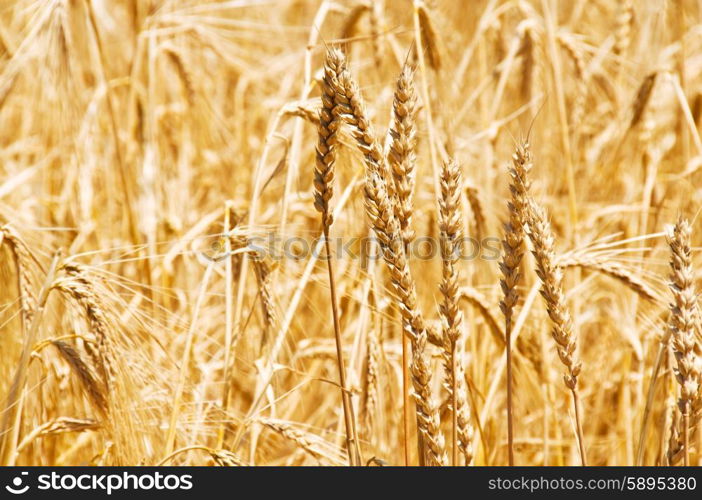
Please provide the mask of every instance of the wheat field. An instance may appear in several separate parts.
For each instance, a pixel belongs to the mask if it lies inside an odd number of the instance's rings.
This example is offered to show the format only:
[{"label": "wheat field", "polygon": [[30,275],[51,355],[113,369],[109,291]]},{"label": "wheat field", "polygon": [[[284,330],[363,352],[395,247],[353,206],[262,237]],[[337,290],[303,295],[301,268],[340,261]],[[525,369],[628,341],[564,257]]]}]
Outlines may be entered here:
[{"label": "wheat field", "polygon": [[702,193],[702,2],[691,0],[474,0],[7,0],[0,5],[0,464],[5,465],[702,465],[702,339],[697,291],[701,289]]}]

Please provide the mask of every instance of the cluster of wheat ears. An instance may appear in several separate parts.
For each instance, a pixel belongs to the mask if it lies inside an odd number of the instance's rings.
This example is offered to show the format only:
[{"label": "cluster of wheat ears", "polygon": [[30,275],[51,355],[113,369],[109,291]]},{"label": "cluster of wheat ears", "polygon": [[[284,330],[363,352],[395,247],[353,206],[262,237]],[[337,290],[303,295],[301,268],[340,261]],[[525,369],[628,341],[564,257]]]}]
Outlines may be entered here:
[{"label": "cluster of wheat ears", "polygon": [[675,465],[702,464],[702,335],[697,292],[701,279],[694,241],[702,238],[698,213],[702,200],[702,4],[694,0],[613,1],[495,0],[224,0],[213,2],[162,0],[18,0],[0,5],[0,463],[4,465]]}]

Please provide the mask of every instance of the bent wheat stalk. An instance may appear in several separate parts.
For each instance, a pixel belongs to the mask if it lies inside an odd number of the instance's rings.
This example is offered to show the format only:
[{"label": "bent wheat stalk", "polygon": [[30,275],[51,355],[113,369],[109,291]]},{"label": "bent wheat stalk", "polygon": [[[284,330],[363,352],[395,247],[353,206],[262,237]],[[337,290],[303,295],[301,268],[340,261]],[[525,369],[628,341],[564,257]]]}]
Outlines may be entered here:
[{"label": "bent wheat stalk", "polygon": [[[572,393],[576,425],[576,436],[580,453],[581,462],[583,466],[587,465],[582,426],[579,396],[577,384],[581,366],[576,348],[577,340],[573,331],[572,321],[563,290],[563,274],[556,261],[555,244],[553,234],[544,208],[538,205],[533,199],[529,198],[527,218],[528,234],[534,248],[533,253],[536,263],[536,272],[542,283],[541,293],[545,301],[548,315],[552,322],[553,326],[551,333],[556,345],[559,357],[566,369],[564,380],[566,386]],[[517,148],[515,157],[518,162],[531,163],[531,157],[529,144],[525,143]]]},{"label": "bent wheat stalk", "polygon": [[658,293],[638,275],[615,261],[605,261],[586,256],[584,257],[573,256],[558,260],[558,265],[562,268],[568,268],[577,267],[602,274],[618,281],[629,288],[641,297],[653,303],[659,302]]},{"label": "bent wheat stalk", "polygon": [[529,234],[533,245],[538,275],[542,282],[542,288],[541,292],[546,304],[548,314],[553,324],[552,335],[557,345],[557,351],[560,359],[566,368],[567,372],[564,376],[565,385],[571,390],[573,400],[576,424],[576,433],[582,465],[587,465],[583,436],[577,380],[581,370],[581,365],[576,351],[577,343],[573,330],[571,317],[566,305],[562,282],[563,278],[561,269],[555,264],[554,241],[550,226],[543,208],[533,204],[530,211]]},{"label": "bent wheat stalk", "polygon": [[[424,319],[417,302],[415,284],[410,272],[408,260],[405,252],[400,225],[395,214],[395,198],[391,177],[373,129],[367,117],[363,100],[357,85],[345,67],[339,75],[340,88],[335,98],[334,112],[348,124],[359,149],[363,155],[366,166],[365,200],[366,212],[379,243],[396,293],[405,333],[411,338],[412,360],[411,368],[414,397],[417,407],[417,424],[422,443],[419,450],[420,462],[425,454],[427,465],[445,465],[445,460],[443,436],[440,429],[438,409],[433,401],[430,383],[431,375],[425,352],[427,335]],[[338,50],[332,49],[340,59],[344,57]]]}]

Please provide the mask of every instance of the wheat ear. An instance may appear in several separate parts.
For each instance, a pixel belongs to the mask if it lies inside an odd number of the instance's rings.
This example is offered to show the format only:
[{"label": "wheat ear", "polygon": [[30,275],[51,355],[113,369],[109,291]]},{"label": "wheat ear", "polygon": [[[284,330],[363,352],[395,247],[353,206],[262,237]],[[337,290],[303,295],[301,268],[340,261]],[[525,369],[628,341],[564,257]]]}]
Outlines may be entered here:
[{"label": "wheat ear", "polygon": [[57,350],[61,356],[69,365],[79,380],[86,394],[88,395],[91,402],[98,412],[104,417],[108,412],[107,399],[100,384],[95,379],[89,367],[83,360],[77,350],[65,342],[56,340],[51,343]]},{"label": "wheat ear", "polygon": [[300,429],[288,422],[279,419],[259,418],[258,422],[269,429],[295,444],[304,451],[316,459],[322,461],[330,458],[328,452],[325,450],[326,444],[320,437]]},{"label": "wheat ear", "polygon": [[208,453],[217,466],[227,467],[242,466],[249,466],[244,462],[235,454],[230,451],[223,449],[216,449],[198,445],[191,445],[176,450],[161,460],[156,466],[163,466],[171,461],[179,455],[194,450],[201,450]]},{"label": "wheat ear", "polygon": [[367,335],[367,344],[366,367],[364,382],[364,403],[362,412],[364,428],[367,439],[372,437],[376,421],[376,415],[379,403],[379,386],[381,354],[381,347],[376,328],[371,327]]},{"label": "wheat ear", "polygon": [[632,0],[624,0],[620,5],[615,21],[616,21],[615,34],[615,43],[613,49],[614,54],[618,56],[624,56],[631,43],[631,35],[633,19],[633,4]]},{"label": "wheat ear", "polygon": [[485,212],[479,194],[478,188],[474,186],[467,186],[465,189],[466,195],[472,215],[472,225],[478,240],[482,240],[486,233],[487,222],[485,216]]},{"label": "wheat ear", "polygon": [[62,433],[77,432],[96,430],[100,428],[100,423],[92,419],[80,419],[69,417],[57,417],[35,428],[27,434],[17,446],[17,453],[19,453],[38,438]]},{"label": "wheat ear", "polygon": [[423,0],[415,1],[415,8],[417,12],[420,30],[421,40],[427,59],[431,68],[436,71],[440,69],[442,61],[438,31],[434,22],[432,12],[427,4]]},{"label": "wheat ear", "polygon": [[271,288],[272,280],[272,274],[271,269],[264,257],[253,259],[254,268],[258,284],[261,303],[261,310],[264,326],[260,343],[260,351],[263,353],[267,345],[270,331],[276,326],[278,319],[275,306],[275,303]]},{"label": "wheat ear", "polygon": [[93,359],[101,376],[106,392],[109,395],[116,379],[115,358],[109,332],[110,330],[105,308],[96,292],[92,283],[88,278],[88,273],[83,266],[76,264],[67,264],[62,267],[66,277],[61,278],[54,282],[53,287],[71,298],[84,309],[90,328],[96,339],[97,354],[90,349],[89,343],[85,344],[86,350]]},{"label": "wheat ear", "polygon": [[440,288],[443,299],[440,305],[440,312],[443,324],[443,354],[447,389],[451,403],[452,417],[452,465],[458,465],[458,442],[467,466],[472,461],[472,442],[473,430],[470,421],[470,411],[466,395],[465,381],[459,354],[463,315],[459,306],[460,296],[459,286],[460,274],[457,267],[461,252],[463,214],[461,204],[461,173],[458,164],[451,160],[444,163],[440,180],[441,196],[439,203],[439,217],[440,243],[442,262],[442,280]]},{"label": "wheat ear", "polygon": [[517,151],[513,156],[509,173],[511,178],[510,189],[510,201],[508,202],[509,220],[504,226],[504,238],[502,243],[504,254],[500,267],[503,277],[500,283],[503,293],[503,298],[500,304],[500,308],[505,318],[505,342],[507,389],[507,407],[508,455],[509,465],[514,465],[514,445],[512,387],[512,353],[511,338],[514,309],[520,297],[518,287],[521,280],[521,262],[524,254],[525,234],[525,227],[527,220],[529,183],[528,174],[532,164],[527,143],[524,147],[518,146]]},{"label": "wheat ear", "polygon": [[536,59],[537,43],[534,23],[529,20],[525,20],[518,25],[517,30],[521,37],[521,41],[518,53],[521,57],[521,67],[520,69],[521,79],[519,87],[522,101],[526,103],[531,100],[534,86],[535,72],[538,63]]},{"label": "wheat ear", "polygon": [[31,254],[26,245],[16,231],[10,225],[6,225],[0,229],[1,236],[0,244],[6,241],[14,257],[16,267],[17,275],[18,290],[21,310],[25,328],[28,328],[33,319],[36,302],[32,289],[32,282],[29,270],[33,261]]},{"label": "wheat ear", "polygon": [[388,155],[388,162],[391,169],[397,196],[396,215],[400,224],[403,241],[407,247],[414,237],[414,232],[411,227],[411,221],[413,210],[413,193],[416,183],[415,163],[417,99],[413,81],[414,71],[409,64],[405,64],[397,81],[394,95],[392,123],[389,133],[391,138]]},{"label": "wheat ear", "polygon": [[[416,160],[415,150],[416,146],[416,95],[413,78],[414,72],[409,64],[405,64],[397,81],[394,95],[392,123],[389,132],[390,140],[387,158],[391,170],[397,197],[395,208],[395,213],[399,221],[406,254],[410,244],[414,237],[414,232],[411,225],[413,206],[413,193],[416,182],[415,164]],[[403,403],[403,430],[405,450],[405,465],[409,465],[408,437],[411,431],[410,424],[411,401],[409,376],[409,353],[411,349],[410,340],[406,335],[402,335],[402,381]]]},{"label": "wheat ear", "polygon": [[700,396],[700,369],[695,351],[695,323],[697,318],[696,295],[691,257],[690,240],[691,229],[687,220],[681,217],[667,237],[671,252],[671,267],[670,286],[673,298],[669,323],[673,350],[676,361],[676,379],[680,386],[680,396],[678,402],[678,407],[682,417],[680,424],[682,428],[677,440],[683,442],[669,450],[669,461],[674,464],[682,454],[685,467],[689,465],[689,456],[690,430],[697,425],[702,407],[702,400]]}]

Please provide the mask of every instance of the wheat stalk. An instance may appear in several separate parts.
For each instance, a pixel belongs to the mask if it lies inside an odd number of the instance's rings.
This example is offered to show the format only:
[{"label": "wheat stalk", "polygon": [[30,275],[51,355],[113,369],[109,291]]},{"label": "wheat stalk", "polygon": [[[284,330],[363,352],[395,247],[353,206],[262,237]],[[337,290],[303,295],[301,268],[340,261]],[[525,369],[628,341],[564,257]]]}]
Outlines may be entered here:
[{"label": "wheat stalk", "polygon": [[346,379],[336,289],[336,283],[329,238],[333,217],[328,207],[333,194],[334,165],[336,160],[337,132],[341,123],[334,111],[337,106],[338,81],[346,66],[345,58],[340,52],[332,50],[327,52],[327,57],[325,61],[322,89],[322,106],[319,113],[318,140],[314,177],[315,195],[315,207],[321,214],[323,233],[325,245],[336,347],[338,370],[346,430],[347,443],[350,465],[355,466],[361,464],[355,427],[355,417]]},{"label": "wheat stalk", "polygon": [[[399,221],[405,252],[408,253],[409,246],[414,237],[414,232],[412,227],[413,195],[416,183],[416,173],[415,169],[416,157],[415,151],[416,145],[416,108],[417,100],[414,85],[414,71],[409,64],[405,63],[396,84],[394,95],[392,123],[389,132],[390,140],[387,161],[391,171],[397,196],[395,207],[395,214]],[[403,428],[405,439],[405,465],[409,464],[409,456],[408,437],[410,433],[410,409],[411,401],[409,383],[409,377],[408,354],[411,348],[409,338],[404,334],[402,338],[403,410]]]},{"label": "wheat stalk", "polygon": [[459,285],[460,275],[457,267],[462,251],[462,228],[463,214],[461,204],[461,172],[457,162],[450,160],[444,163],[441,176],[441,197],[439,201],[439,222],[442,265],[442,280],[440,288],[443,299],[440,305],[440,312],[443,324],[443,353],[446,381],[445,385],[449,394],[452,416],[452,465],[458,465],[458,441],[467,466],[472,460],[472,440],[473,430],[470,421],[470,412],[466,395],[462,366],[458,353],[460,345],[463,315],[459,305],[460,297]]},{"label": "wheat stalk", "polygon": [[504,226],[504,238],[502,243],[504,254],[500,267],[503,277],[500,282],[504,297],[500,303],[500,308],[505,318],[505,341],[507,389],[508,450],[509,464],[514,466],[512,383],[512,353],[511,338],[514,309],[520,297],[518,288],[521,278],[521,263],[524,252],[525,237],[525,228],[527,221],[529,188],[530,184],[528,175],[532,165],[528,144],[517,147],[517,152],[513,155],[512,166],[509,170],[511,179],[510,190],[511,196],[508,204],[509,220]]}]

